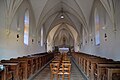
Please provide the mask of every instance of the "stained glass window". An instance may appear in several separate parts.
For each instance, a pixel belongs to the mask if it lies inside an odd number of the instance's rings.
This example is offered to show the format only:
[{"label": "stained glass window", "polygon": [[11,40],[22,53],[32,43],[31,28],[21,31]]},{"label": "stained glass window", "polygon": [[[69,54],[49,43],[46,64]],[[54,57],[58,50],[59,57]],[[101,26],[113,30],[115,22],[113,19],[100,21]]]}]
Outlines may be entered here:
[{"label": "stained glass window", "polygon": [[24,20],[24,44],[28,45],[29,37],[29,12],[28,9],[25,13]]},{"label": "stained glass window", "polygon": [[41,46],[43,46],[43,25],[41,28]]},{"label": "stained glass window", "polygon": [[99,16],[96,8],[95,10],[95,41],[96,45],[99,45],[100,43],[100,27],[99,20]]}]

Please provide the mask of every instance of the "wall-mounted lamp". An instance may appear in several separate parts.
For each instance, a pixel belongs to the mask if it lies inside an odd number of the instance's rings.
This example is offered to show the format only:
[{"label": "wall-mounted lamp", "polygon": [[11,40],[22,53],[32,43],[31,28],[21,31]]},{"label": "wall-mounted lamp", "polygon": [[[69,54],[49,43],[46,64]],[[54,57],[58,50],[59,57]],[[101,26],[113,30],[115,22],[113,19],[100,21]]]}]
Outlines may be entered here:
[{"label": "wall-mounted lamp", "polygon": [[32,39],[32,42],[34,42],[34,39]]},{"label": "wall-mounted lamp", "polygon": [[107,36],[105,32],[105,34],[105,39]]},{"label": "wall-mounted lamp", "polygon": [[104,30],[107,28],[105,26],[101,28]]},{"label": "wall-mounted lamp", "polygon": [[37,42],[40,43],[40,41]]},{"label": "wall-mounted lamp", "polygon": [[18,33],[20,31],[20,27],[18,27],[17,29]]},{"label": "wall-mounted lamp", "polygon": [[90,40],[93,41],[93,39]]},{"label": "wall-mounted lamp", "polygon": [[17,38],[19,38],[19,34],[17,34]]},{"label": "wall-mounted lamp", "polygon": [[18,33],[17,36],[17,40],[18,42],[19,35]]},{"label": "wall-mounted lamp", "polygon": [[44,42],[45,46],[47,43],[48,42]]},{"label": "wall-mounted lamp", "polygon": [[34,33],[32,36],[35,37]]},{"label": "wall-mounted lamp", "polygon": [[89,35],[92,36],[92,34]]},{"label": "wall-mounted lamp", "polygon": [[107,41],[107,34],[105,32],[104,38],[105,36],[105,41]]}]

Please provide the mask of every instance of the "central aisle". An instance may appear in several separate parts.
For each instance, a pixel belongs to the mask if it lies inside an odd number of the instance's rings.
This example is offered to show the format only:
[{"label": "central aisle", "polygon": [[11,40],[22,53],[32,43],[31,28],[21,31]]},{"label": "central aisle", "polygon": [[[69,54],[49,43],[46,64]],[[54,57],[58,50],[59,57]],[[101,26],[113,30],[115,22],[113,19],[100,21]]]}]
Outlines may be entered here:
[{"label": "central aisle", "polygon": [[[39,73],[39,74],[35,76],[36,77],[32,80],[50,80],[50,66],[48,65],[40,72]],[[70,80],[84,80],[84,79],[76,65],[74,64],[72,60],[71,61],[72,65],[71,70],[71,76]],[[67,80],[69,79],[65,79],[63,80]],[[63,78],[59,79],[62,80],[62,79]],[[55,78],[54,80],[56,80]]]}]

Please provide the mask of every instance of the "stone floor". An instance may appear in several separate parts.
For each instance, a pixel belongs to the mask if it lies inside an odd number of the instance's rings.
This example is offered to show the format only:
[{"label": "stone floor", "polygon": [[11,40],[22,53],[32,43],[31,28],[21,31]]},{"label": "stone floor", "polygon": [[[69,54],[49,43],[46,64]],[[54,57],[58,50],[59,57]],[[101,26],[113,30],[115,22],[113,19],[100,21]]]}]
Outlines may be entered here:
[{"label": "stone floor", "polygon": [[[35,76],[34,79],[31,80],[50,80],[50,68],[48,64],[44,69]],[[71,73],[71,77],[70,80],[85,80],[77,67],[73,62],[74,61],[71,61],[72,65]],[[65,79],[63,80],[67,80],[69,79]],[[54,80],[56,80],[55,77]],[[62,80],[61,78],[60,80]]]}]

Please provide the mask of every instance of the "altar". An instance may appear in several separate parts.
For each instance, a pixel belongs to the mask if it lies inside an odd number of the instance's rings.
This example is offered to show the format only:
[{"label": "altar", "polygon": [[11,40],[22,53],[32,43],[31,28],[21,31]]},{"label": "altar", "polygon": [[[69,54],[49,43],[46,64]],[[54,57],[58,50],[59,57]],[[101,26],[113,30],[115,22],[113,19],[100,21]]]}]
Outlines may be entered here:
[{"label": "altar", "polygon": [[69,48],[59,48],[59,52],[62,53],[67,53],[69,50]]}]

